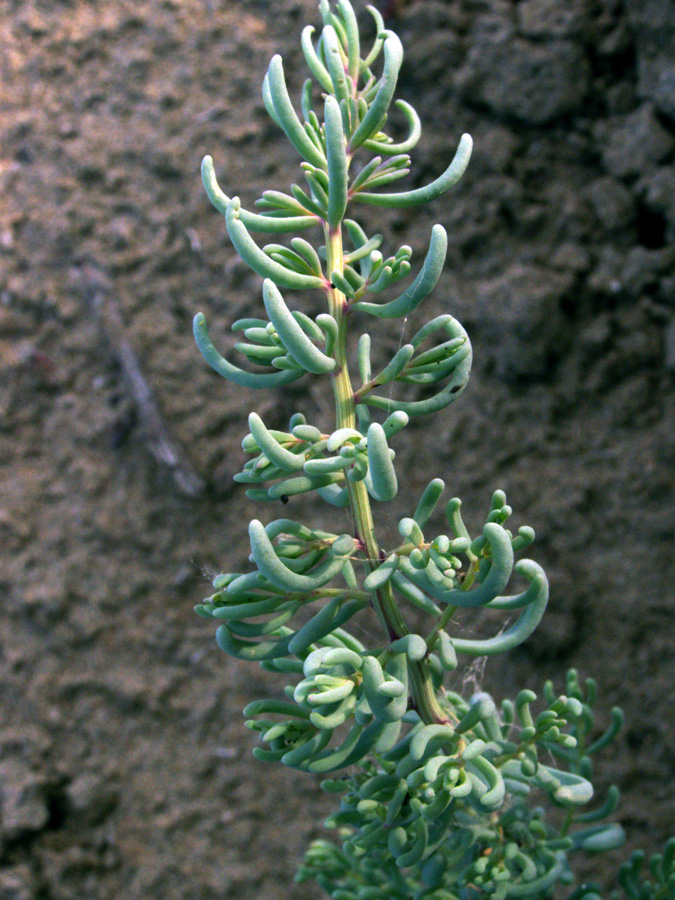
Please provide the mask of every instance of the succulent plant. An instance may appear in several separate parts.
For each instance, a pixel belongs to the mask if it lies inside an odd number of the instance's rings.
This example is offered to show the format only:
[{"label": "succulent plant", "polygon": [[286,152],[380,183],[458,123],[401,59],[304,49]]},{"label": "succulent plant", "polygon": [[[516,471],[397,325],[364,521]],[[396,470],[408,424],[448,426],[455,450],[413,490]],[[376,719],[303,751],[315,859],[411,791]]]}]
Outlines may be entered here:
[{"label": "succulent plant", "polygon": [[[391,185],[408,174],[421,127],[413,106],[394,97],[403,55],[401,44],[374,7],[375,42],[363,52],[356,15],[349,0],[320,1],[323,29],[304,28],[301,44],[309,72],[298,113],[288,93],[282,59],[274,56],[262,84],[265,107],[299,156],[306,185],[263,192],[253,213],[219,187],[212,157],[203,159],[203,183],[239,255],[263,280],[260,313],[232,324],[243,366],[230,362],[213,346],[202,313],[195,315],[194,335],[204,358],[217,372],[238,386],[271,392],[305,376],[330,380],[335,404],[335,423],[325,432],[296,411],[284,431],[273,428],[251,411],[242,447],[251,458],[234,480],[247,485],[247,497],[264,502],[272,515],[293,496],[315,491],[329,506],[347,508],[354,528],[335,534],[284,517],[250,521],[251,570],[219,575],[197,613],[218,623],[216,641],[225,652],[279,674],[279,695],[254,701],[246,707],[247,725],[261,736],[255,757],[324,776],[323,789],[342,795],[339,809],[329,820],[339,842],[315,841],[299,871],[299,880],[314,878],[333,900],[464,900],[549,897],[556,884],[573,884],[569,860],[574,852],[612,849],[623,843],[622,827],[605,821],[619,802],[616,787],[590,809],[592,757],[616,736],[623,718],[616,708],[605,732],[594,738],[595,683],[569,671],[563,696],[547,682],[540,701],[530,689],[499,703],[483,691],[466,698],[443,686],[461,658],[492,656],[510,651],[528,638],[542,618],[548,599],[548,580],[539,564],[520,555],[535,539],[531,527],[509,528],[512,511],[502,490],[493,492],[482,531],[471,536],[462,518],[460,499],[447,498],[441,534],[433,518],[446,490],[441,478],[433,478],[398,526],[399,544],[384,552],[376,530],[383,506],[393,499],[406,475],[395,467],[396,438],[412,419],[443,411],[459,398],[469,378],[473,353],[467,332],[449,312],[428,321],[376,374],[371,370],[372,320],[405,318],[420,306],[440,280],[449,237],[441,224],[433,226],[425,259],[414,270],[410,246],[383,252],[382,234],[368,235],[357,219],[359,205],[399,208],[425,205],[453,187],[470,162],[472,139],[463,134],[447,169],[427,186],[396,192]],[[629,900],[664,900],[675,896],[675,839],[651,864],[652,882],[639,882],[640,855],[622,867],[619,879]],[[488,639],[470,638],[454,631],[453,616],[457,609],[502,611],[511,622]],[[379,632],[367,646],[352,627],[368,607],[378,615]],[[316,292],[326,303],[315,318],[287,299],[292,291]],[[408,136],[397,142],[386,130],[392,104],[408,125]],[[595,886],[570,889],[570,900],[598,900]],[[351,339],[356,343],[358,372],[350,370]],[[260,232],[287,242],[259,244]]]}]

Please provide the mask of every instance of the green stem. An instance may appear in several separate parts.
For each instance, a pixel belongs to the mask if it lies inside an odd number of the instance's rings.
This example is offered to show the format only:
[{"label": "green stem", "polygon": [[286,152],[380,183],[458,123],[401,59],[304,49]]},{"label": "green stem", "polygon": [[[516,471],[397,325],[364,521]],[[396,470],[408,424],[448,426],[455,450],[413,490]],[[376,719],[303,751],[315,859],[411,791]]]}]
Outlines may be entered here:
[{"label": "green stem", "polygon": [[446,628],[458,607],[448,605],[436,623],[426,640],[428,646],[433,649],[433,645],[435,644],[439,632]]},{"label": "green stem", "polygon": [[566,837],[569,831],[574,819],[574,812],[569,808],[566,812],[563,824],[560,833],[562,837]]},{"label": "green stem", "polygon": [[[334,353],[337,365],[331,376],[336,408],[336,428],[356,428],[355,395],[350,378],[347,357],[348,300],[338,288],[330,286],[327,290],[329,309],[338,326],[338,336],[335,344]],[[371,573],[382,561],[383,557],[376,537],[369,496],[364,481],[352,482],[347,479],[348,494],[357,537],[364,553],[366,566]],[[424,722],[428,724],[449,722],[448,712],[442,708],[433,688],[428,660],[408,662],[410,685],[414,707]],[[372,604],[391,642],[410,633],[401,613],[389,582],[381,588],[371,593]],[[326,223],[324,230],[327,258],[327,272],[344,273],[344,262],[341,225],[331,229]]]}]

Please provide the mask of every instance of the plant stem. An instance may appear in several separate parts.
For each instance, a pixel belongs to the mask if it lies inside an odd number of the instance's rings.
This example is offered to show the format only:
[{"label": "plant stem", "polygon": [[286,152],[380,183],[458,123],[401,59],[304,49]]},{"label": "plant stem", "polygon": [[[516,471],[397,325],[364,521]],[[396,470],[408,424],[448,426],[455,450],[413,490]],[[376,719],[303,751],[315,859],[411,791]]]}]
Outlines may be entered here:
[{"label": "plant stem", "polygon": [[[327,290],[330,313],[338,324],[338,333],[334,351],[337,365],[332,377],[336,411],[336,428],[356,428],[355,397],[351,382],[347,359],[348,300],[341,291],[332,286]],[[373,571],[384,559],[376,538],[369,496],[364,481],[353,482],[347,479],[348,494],[357,537],[365,554],[365,563],[369,571]],[[433,687],[428,661],[424,659],[416,662],[408,662],[410,685],[414,707],[424,722],[428,724],[449,722],[449,716],[440,704]],[[372,604],[391,642],[410,633],[400,611],[389,581],[381,589],[371,592]],[[327,273],[344,272],[342,233],[341,225],[332,230],[326,223],[324,229],[327,257]]]}]

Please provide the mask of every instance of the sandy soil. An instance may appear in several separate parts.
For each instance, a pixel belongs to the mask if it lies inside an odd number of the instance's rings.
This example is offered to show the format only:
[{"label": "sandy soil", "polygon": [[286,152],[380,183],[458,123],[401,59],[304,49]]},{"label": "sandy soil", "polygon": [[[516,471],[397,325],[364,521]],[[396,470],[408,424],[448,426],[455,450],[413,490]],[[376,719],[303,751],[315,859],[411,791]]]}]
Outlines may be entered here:
[{"label": "sandy soil", "polygon": [[[281,425],[296,408],[329,421],[324,393],[307,381],[277,397],[234,391],[207,369],[192,342],[190,319],[201,308],[224,345],[233,319],[261,310],[259,280],[235,259],[222,222],[203,195],[199,159],[211,152],[224,187],[250,205],[264,188],[286,189],[297,161],[264,112],[259,87],[270,56],[281,51],[295,92],[306,77],[298,42],[302,25],[319,20],[313,0],[70,0],[0,0],[0,553],[0,809],[0,900],[310,899],[314,889],[288,885],[298,859],[330,804],[313,779],[257,763],[240,712],[246,702],[276,687],[268,675],[226,659],[215,645],[211,625],[193,615],[213,573],[246,566],[245,524],[257,509],[233,485],[247,413],[254,407]],[[616,781],[624,793],[621,817],[633,847],[656,849],[675,828],[674,590],[675,350],[675,21],[666,0],[419,0],[390,7],[391,23],[408,49],[399,94],[417,105],[425,127],[409,184],[419,184],[443,169],[463,130],[476,138],[475,158],[460,187],[418,215],[389,213],[376,229],[422,253],[432,222],[443,221],[451,235],[450,266],[423,315],[451,310],[470,331],[477,360],[471,386],[447,415],[408,431],[396,451],[408,474],[401,507],[434,475],[442,475],[476,526],[494,488],[505,488],[520,524],[533,524],[539,537],[531,555],[546,567],[553,587],[550,611],[536,636],[514,656],[487,666],[481,684],[498,696],[554,678],[559,686],[570,665],[601,682],[601,712],[623,705],[629,724],[597,775],[600,787]],[[378,337],[383,358],[403,338],[398,325]],[[614,859],[592,862],[588,872],[612,879]],[[297,503],[293,515],[324,516],[321,507]],[[138,396],[139,377],[152,395]]]}]

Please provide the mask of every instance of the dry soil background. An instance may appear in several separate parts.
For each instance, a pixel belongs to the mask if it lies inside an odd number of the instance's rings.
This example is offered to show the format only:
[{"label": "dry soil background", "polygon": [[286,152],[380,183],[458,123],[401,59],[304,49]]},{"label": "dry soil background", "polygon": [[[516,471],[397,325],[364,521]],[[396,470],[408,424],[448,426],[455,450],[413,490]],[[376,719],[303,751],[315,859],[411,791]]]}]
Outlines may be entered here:
[{"label": "dry soil background", "polygon": [[[190,321],[197,308],[206,312],[221,346],[229,346],[229,323],[261,309],[259,280],[235,259],[221,219],[207,202],[198,179],[200,158],[212,153],[222,184],[250,205],[264,188],[287,188],[296,159],[264,113],[259,85],[272,53],[281,51],[295,92],[306,77],[298,42],[302,25],[319,22],[314,0],[42,0],[0,0],[0,267],[0,552],[0,705],[0,900],[274,900],[316,897],[314,889],[287,883],[327,804],[314,780],[254,762],[240,709],[271,683],[261,672],[226,659],[192,608],[208,591],[208,575],[246,565],[245,525],[255,508],[230,481],[243,460],[239,445],[252,404],[281,426],[296,407],[328,421],[324,394],[305,383],[277,397],[235,391],[206,368],[192,343]],[[418,107],[425,129],[408,183],[418,185],[444,169],[463,130],[475,136],[475,157],[461,186],[420,214],[390,213],[377,229],[422,253],[433,221],[443,221],[450,233],[449,267],[423,315],[451,310],[470,331],[477,359],[471,386],[432,429],[410,428],[397,444],[398,460],[410,473],[399,508],[408,509],[429,475],[442,474],[476,526],[494,488],[506,488],[519,524],[533,524],[539,536],[532,554],[550,573],[553,601],[539,633],[511,658],[488,665],[482,684],[497,695],[561,676],[571,664],[602,682],[601,711],[622,704],[629,724],[598,777],[602,786],[616,780],[624,794],[621,818],[635,846],[656,849],[675,828],[673,477],[675,462],[675,7],[670,0],[421,0],[389,6],[388,14],[407,51],[399,93]],[[378,340],[383,359],[403,337],[392,328]],[[160,413],[139,393],[135,357]],[[591,870],[612,877],[613,863],[598,862]]]}]

